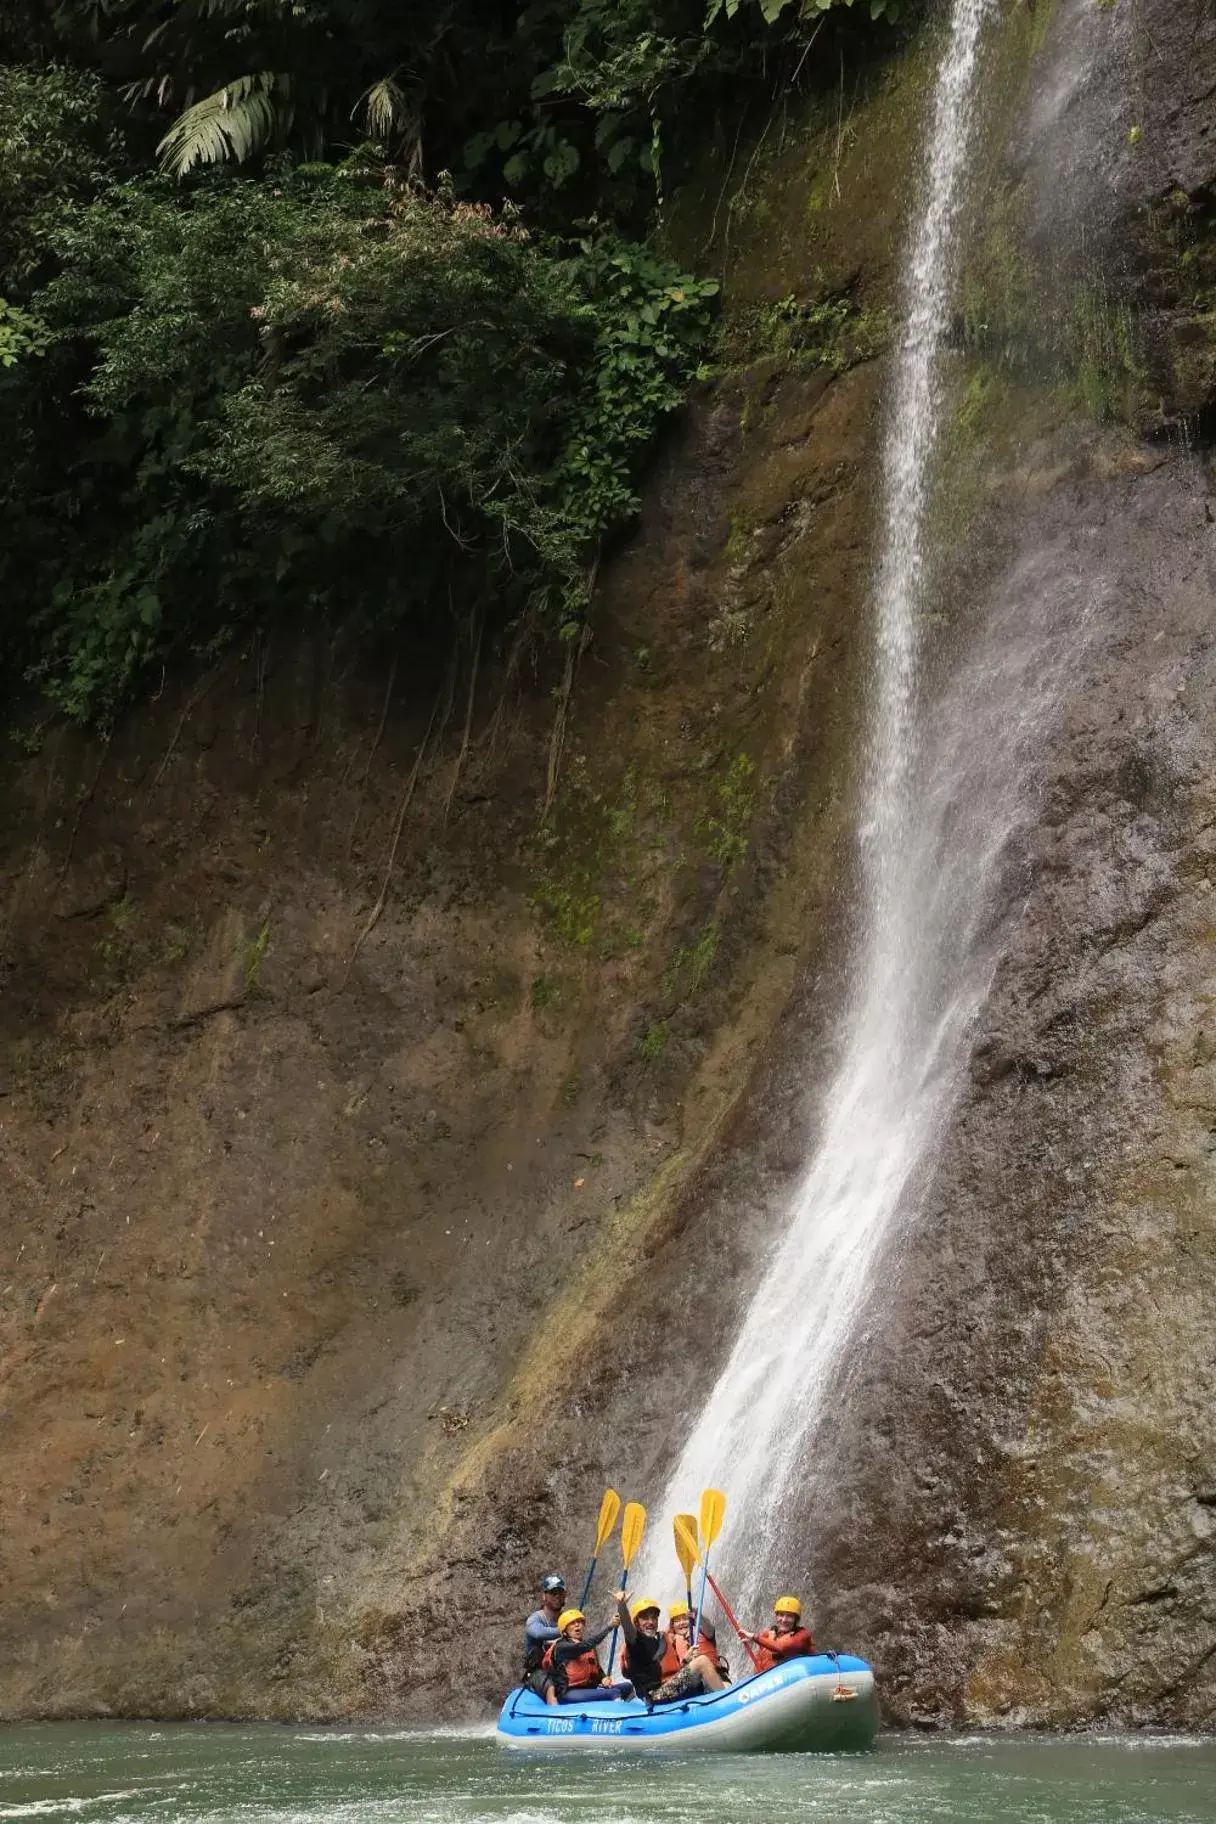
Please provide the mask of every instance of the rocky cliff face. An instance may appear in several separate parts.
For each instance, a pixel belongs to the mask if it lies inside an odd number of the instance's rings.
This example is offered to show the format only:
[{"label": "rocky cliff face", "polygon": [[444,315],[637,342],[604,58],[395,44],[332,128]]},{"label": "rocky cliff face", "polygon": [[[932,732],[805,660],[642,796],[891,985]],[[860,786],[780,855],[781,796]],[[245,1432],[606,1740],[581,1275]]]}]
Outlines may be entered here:
[{"label": "rocky cliff face", "polygon": [[[703,392],[655,477],[642,527],[611,570],[574,699],[555,819],[538,831],[554,706],[526,665],[404,654],[388,677],[278,633],[213,673],[177,682],[102,748],[53,730],[4,787],[1,1170],[6,1180],[0,1414],[5,1453],[1,1706],[6,1713],[423,1714],[490,1701],[510,1670],[528,1585],[553,1562],[575,1565],[603,1482],[652,1495],[717,1365],[800,1154],[830,1045],[848,923],[853,763],[863,725],[868,545],[894,253],[925,65],[917,50],[838,118],[775,128],[713,219],[722,171],[678,208],[672,232],[726,262],[736,368]],[[896,1719],[1212,1722],[1216,1071],[1212,506],[1205,448],[1216,400],[1208,331],[1216,36],[1202,0],[1110,10],[1067,0],[1009,11],[958,361],[959,407],[942,484],[955,667],[980,617],[1075,602],[1078,626],[1039,774],[1038,814],[1007,865],[990,935],[997,971],[951,1128],[886,1265],[791,1527],[791,1568],[811,1566],[821,1634],[874,1657]],[[453,1608],[475,1600],[493,1651],[456,1685],[444,1641]],[[1082,270],[1049,196],[1053,182],[1108,238]],[[1025,319],[1045,262],[1061,303]]]}]

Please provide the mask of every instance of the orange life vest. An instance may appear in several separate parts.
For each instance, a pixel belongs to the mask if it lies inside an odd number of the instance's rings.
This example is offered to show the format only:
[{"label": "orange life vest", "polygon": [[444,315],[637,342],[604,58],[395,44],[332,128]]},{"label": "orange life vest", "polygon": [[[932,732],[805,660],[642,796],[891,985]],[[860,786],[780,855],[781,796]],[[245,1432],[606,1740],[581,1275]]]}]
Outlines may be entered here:
[{"label": "orange life vest", "polygon": [[667,1679],[675,1674],[688,1656],[687,1640],[669,1629],[664,1632],[664,1649],[659,1668],[663,1679]]},{"label": "orange life vest", "polygon": [[800,1627],[789,1633],[779,1634],[772,1629],[765,1630],[756,1636],[755,1647],[760,1670],[767,1670],[793,1658],[813,1654],[815,1650],[813,1637],[810,1628]]},{"label": "orange life vest", "polygon": [[559,1680],[563,1679],[567,1687],[579,1688],[597,1686],[604,1682],[604,1674],[595,1649],[588,1649],[555,1667],[553,1657],[554,1642],[547,1647],[542,1662],[544,1670],[555,1673]]}]

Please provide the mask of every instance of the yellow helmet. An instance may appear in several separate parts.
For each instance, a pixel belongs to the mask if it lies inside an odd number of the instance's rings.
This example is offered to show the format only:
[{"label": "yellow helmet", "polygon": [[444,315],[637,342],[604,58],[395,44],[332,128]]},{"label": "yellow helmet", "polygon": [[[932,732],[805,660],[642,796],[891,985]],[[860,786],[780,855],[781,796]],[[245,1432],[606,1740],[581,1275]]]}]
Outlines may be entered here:
[{"label": "yellow helmet", "polygon": [[661,1606],[656,1600],[650,1597],[645,1596],[634,1599],[630,1607],[630,1614],[632,1619],[636,1621],[640,1614],[653,1610],[657,1615]]},{"label": "yellow helmet", "polygon": [[800,1619],[801,1605],[798,1598],[791,1596],[782,1596],[777,1599],[774,1605],[774,1613],[790,1615]]},{"label": "yellow helmet", "polygon": [[563,1610],[559,1615],[557,1624],[559,1632],[564,1633],[571,1623],[577,1621],[585,1621],[586,1618],[584,1612],[577,1608],[572,1607]]},{"label": "yellow helmet", "polygon": [[691,1612],[688,1604],[682,1599],[671,1604],[669,1611],[669,1619],[673,1622],[680,1618],[689,1616]]}]

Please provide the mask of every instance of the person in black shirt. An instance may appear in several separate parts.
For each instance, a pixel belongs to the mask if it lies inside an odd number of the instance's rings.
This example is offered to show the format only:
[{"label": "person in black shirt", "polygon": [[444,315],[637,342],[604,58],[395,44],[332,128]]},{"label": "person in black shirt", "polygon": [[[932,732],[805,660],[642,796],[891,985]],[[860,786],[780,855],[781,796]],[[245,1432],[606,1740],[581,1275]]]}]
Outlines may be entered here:
[{"label": "person in black shirt", "polygon": [[664,1671],[662,1662],[668,1646],[667,1638],[659,1631],[660,1606],[650,1597],[639,1597],[629,1608],[624,1591],[617,1591],[615,1596],[619,1623],[626,1643],[622,1657],[622,1667],[639,1697],[647,1700],[663,1681]]}]

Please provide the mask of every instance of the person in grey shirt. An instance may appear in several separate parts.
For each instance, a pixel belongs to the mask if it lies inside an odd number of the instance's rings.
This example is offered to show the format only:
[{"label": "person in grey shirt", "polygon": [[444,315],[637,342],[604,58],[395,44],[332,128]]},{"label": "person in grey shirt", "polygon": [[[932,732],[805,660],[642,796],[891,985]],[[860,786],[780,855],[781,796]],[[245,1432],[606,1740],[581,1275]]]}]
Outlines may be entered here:
[{"label": "person in grey shirt", "polygon": [[553,1701],[547,1688],[553,1683],[541,1665],[548,1644],[559,1638],[557,1619],[566,1603],[566,1584],[561,1574],[552,1573],[541,1579],[541,1606],[528,1616],[525,1625],[524,1660],[524,1684],[548,1701]]}]

